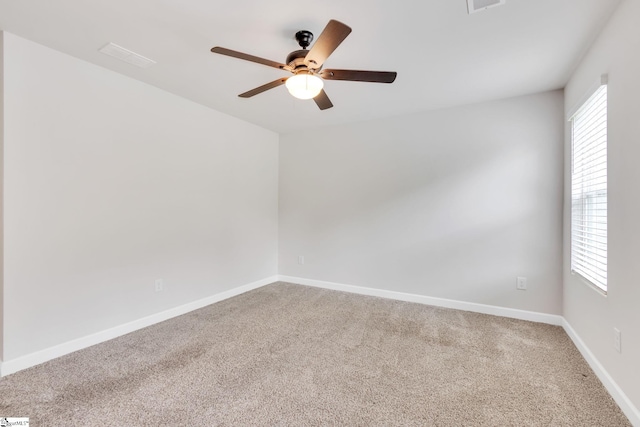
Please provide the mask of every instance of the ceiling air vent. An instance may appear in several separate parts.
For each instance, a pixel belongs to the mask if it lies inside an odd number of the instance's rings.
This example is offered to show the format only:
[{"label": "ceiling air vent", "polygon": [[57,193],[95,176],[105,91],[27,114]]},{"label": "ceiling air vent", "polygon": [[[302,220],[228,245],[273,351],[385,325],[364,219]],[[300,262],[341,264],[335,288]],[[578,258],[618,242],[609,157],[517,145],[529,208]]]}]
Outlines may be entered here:
[{"label": "ceiling air vent", "polygon": [[489,8],[505,4],[506,0],[467,0],[468,6],[468,13],[470,14],[478,12],[483,11]]},{"label": "ceiling air vent", "polygon": [[100,52],[118,59],[136,66],[142,68],[147,68],[153,65],[157,63],[150,59],[124,48],[118,45],[113,43],[109,43],[99,50]]}]

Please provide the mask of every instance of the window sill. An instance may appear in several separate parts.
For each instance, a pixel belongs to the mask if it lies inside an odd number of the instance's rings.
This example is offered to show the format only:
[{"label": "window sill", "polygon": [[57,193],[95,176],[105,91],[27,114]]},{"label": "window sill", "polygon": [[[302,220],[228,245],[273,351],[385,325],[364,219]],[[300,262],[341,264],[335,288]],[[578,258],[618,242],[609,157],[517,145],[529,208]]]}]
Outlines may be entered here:
[{"label": "window sill", "polygon": [[583,283],[605,298],[607,297],[607,290],[603,289],[600,287],[596,285],[584,277],[580,274],[572,270],[571,275],[577,278]]}]

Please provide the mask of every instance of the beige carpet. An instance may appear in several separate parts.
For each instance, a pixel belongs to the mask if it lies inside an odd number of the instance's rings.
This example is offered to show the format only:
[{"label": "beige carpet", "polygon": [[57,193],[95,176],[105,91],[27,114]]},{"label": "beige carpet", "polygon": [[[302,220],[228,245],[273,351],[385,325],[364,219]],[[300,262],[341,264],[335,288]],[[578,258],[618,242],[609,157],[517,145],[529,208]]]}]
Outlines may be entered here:
[{"label": "beige carpet", "polygon": [[145,329],[0,379],[0,416],[30,417],[31,426],[196,426],[241,425],[311,426],[315,425],[396,426],[625,426],[629,423],[560,327],[288,284],[276,283]]}]

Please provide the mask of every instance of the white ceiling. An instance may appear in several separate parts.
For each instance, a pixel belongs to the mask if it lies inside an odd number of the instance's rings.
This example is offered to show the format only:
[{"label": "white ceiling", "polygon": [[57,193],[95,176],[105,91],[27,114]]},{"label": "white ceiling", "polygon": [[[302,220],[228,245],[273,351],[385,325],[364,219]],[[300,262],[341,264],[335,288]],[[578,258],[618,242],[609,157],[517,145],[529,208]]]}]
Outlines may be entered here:
[{"label": "white ceiling", "polygon": [[[270,0],[0,0],[0,29],[7,31],[150,84],[277,132],[284,133],[355,121],[370,120],[424,110],[448,107],[562,88],[579,60],[621,0],[508,0],[505,5],[468,15],[466,0],[326,0],[319,2]],[[249,99],[237,98],[238,94],[289,74],[269,67],[211,53],[210,47],[220,46],[284,63],[287,53],[299,48],[294,38],[295,31],[309,29],[317,37],[330,19],[337,19],[352,27],[353,31],[325,63],[325,68],[398,71],[398,79],[392,84],[327,81],[324,87],[335,107],[321,112],[312,100],[296,100],[281,86]],[[141,69],[97,52],[110,41],[154,60],[158,63],[147,69]]]}]

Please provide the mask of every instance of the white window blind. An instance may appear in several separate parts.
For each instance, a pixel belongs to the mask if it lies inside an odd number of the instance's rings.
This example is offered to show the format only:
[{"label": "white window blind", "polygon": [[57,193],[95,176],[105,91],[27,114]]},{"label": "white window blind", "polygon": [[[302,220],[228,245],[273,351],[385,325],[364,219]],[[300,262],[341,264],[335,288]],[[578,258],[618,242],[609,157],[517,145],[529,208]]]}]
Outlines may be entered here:
[{"label": "white window blind", "polygon": [[607,85],[602,85],[596,91],[579,109],[572,118],[572,180],[571,185],[572,205],[571,228],[571,270],[603,290],[607,290]]}]

